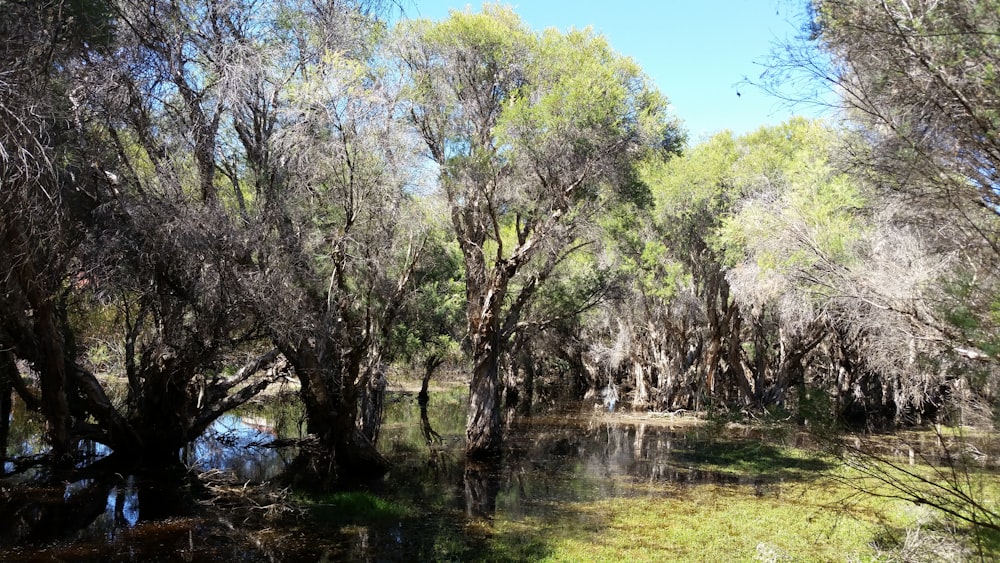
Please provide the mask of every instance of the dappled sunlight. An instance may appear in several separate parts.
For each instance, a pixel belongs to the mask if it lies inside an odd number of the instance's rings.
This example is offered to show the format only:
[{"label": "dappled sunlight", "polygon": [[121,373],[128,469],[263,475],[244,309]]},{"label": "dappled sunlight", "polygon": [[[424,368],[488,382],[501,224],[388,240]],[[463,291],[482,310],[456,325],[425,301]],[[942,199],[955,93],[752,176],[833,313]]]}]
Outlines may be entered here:
[{"label": "dappled sunlight", "polygon": [[[601,29],[657,27],[668,41],[693,33],[706,39],[686,51],[660,47],[661,62],[685,73],[706,53],[729,49],[733,61],[755,50],[736,36],[758,36],[772,9],[749,2],[743,12],[678,3],[668,10],[595,2],[585,10],[487,3],[427,19],[400,3],[375,0],[0,0],[0,560],[147,561],[850,561],[1000,560],[1000,80],[1000,1],[832,0],[794,1],[799,35],[778,40],[760,75],[729,86],[726,107],[766,94],[823,105],[828,119],[755,117],[708,136],[677,113],[670,89],[704,88],[729,65],[697,68],[705,80],[660,83]],[[535,25],[544,12],[578,21],[604,12],[603,20],[563,30]]]},{"label": "dappled sunlight", "polygon": [[[929,535],[938,524],[908,510],[908,503],[861,495],[851,481],[864,477],[816,448],[816,443],[787,428],[727,424],[694,417],[676,417],[667,425],[662,415],[619,412],[612,416],[574,407],[511,420],[503,459],[496,463],[469,465],[462,456],[466,390],[460,386],[433,387],[424,412],[413,391],[395,391],[386,396],[386,416],[379,448],[394,464],[386,479],[360,490],[283,496],[265,482],[279,476],[282,460],[266,441],[298,436],[297,411],[286,398],[272,397],[222,420],[195,443],[189,455],[203,473],[202,479],[218,506],[228,506],[233,516],[220,518],[209,505],[169,525],[143,518],[145,503],[154,503],[134,477],[111,482],[81,481],[47,496],[28,492],[29,498],[50,498],[51,507],[76,506],[86,492],[95,490],[91,521],[83,520],[70,535],[44,536],[45,554],[98,559],[130,549],[138,555],[156,547],[147,542],[166,542],[210,560],[255,560],[269,553],[298,558],[523,561],[570,561],[757,560],[765,555],[810,560],[837,559],[844,554],[864,560],[881,550],[902,550],[915,539],[906,531],[920,525]],[[264,480],[248,489],[244,479]],[[8,495],[9,507],[19,503]]]}]

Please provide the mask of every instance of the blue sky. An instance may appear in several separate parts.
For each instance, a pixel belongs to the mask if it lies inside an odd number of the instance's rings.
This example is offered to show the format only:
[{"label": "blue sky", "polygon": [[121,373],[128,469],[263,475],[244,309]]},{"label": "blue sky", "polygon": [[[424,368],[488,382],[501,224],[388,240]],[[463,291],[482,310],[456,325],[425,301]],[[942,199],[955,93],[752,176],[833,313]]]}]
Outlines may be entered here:
[{"label": "blue sky", "polygon": [[[617,51],[634,58],[673,104],[674,113],[682,119],[693,142],[721,129],[729,129],[738,134],[754,130],[763,125],[778,124],[796,113],[815,114],[814,108],[790,108],[783,102],[743,82],[745,78],[757,79],[763,70],[760,63],[766,59],[773,43],[797,34],[801,18],[802,0],[512,0],[503,3],[511,6],[531,28],[538,30],[553,27],[561,30],[591,26],[606,37]],[[464,0],[411,0],[402,3],[408,16],[437,20],[447,17],[449,9],[465,10],[469,5],[477,12],[483,3]]]}]

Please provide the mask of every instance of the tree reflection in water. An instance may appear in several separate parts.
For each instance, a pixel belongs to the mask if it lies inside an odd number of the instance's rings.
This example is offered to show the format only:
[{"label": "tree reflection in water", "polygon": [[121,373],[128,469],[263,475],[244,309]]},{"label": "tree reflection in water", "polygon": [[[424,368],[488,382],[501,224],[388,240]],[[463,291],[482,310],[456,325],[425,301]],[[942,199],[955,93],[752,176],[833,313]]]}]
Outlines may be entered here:
[{"label": "tree reflection in water", "polygon": [[491,520],[495,515],[497,498],[501,487],[500,466],[498,462],[476,462],[470,461],[465,464],[464,479],[464,485],[466,509],[466,515],[471,518]]},{"label": "tree reflection in water", "polygon": [[[280,559],[427,560],[476,559],[488,551],[487,529],[496,521],[544,518],[556,506],[634,494],[636,484],[680,483],[691,487],[703,483],[768,486],[772,477],[756,473],[754,463],[786,464],[781,450],[744,437],[714,434],[710,428],[673,428],[645,421],[630,424],[581,410],[510,419],[504,457],[489,463],[467,463],[464,454],[465,390],[457,388],[425,402],[400,392],[388,399],[380,449],[395,464],[387,478],[364,489],[373,506],[354,514],[334,501],[317,499],[317,507],[300,518],[264,519],[259,509],[250,520],[228,514],[217,505],[194,502],[207,483],[188,480],[183,472],[143,476],[122,468],[101,472],[89,469],[66,485],[56,481],[33,483],[24,472],[18,487],[5,487],[0,515],[0,544],[39,554],[54,543],[88,547],[106,559],[141,560],[141,555],[173,549],[204,561]],[[251,415],[224,417],[188,449],[184,458],[197,470],[223,470],[244,480],[269,480],[287,464],[282,452],[258,446],[272,438],[295,436],[295,417],[279,423],[263,410]],[[748,467],[749,472],[732,472],[733,467]],[[721,441],[723,447],[712,449],[709,444]],[[107,454],[95,448],[95,457]],[[730,470],[704,470],[708,466]]]},{"label": "tree reflection in water", "polygon": [[[199,486],[195,473],[209,470],[224,471],[243,482],[268,480],[279,474],[285,465],[285,452],[261,446],[272,438],[265,430],[246,423],[238,415],[225,415],[185,450],[188,466],[142,468],[141,460],[125,459],[110,452],[105,446],[90,442],[80,444],[81,460],[69,473],[53,473],[44,463],[44,449],[40,439],[41,427],[29,417],[15,417],[11,426],[12,460],[4,463],[5,474],[0,486],[0,551],[13,553],[55,549],[54,545],[70,546],[97,543],[103,547],[90,547],[106,556],[113,542],[135,542],[133,552],[142,553],[146,549],[137,538],[155,529],[167,530],[158,523],[179,518],[201,516],[195,497]],[[177,540],[191,548],[194,531],[177,529],[170,532],[188,537]],[[132,530],[147,524],[141,532]]]}]

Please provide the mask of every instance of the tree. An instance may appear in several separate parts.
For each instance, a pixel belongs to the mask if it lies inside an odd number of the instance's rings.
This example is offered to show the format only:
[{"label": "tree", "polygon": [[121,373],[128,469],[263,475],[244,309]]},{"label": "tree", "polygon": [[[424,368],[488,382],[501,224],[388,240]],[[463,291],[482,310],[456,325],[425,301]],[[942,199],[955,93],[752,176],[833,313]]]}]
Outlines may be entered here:
[{"label": "tree", "polygon": [[[136,304],[125,303],[131,343],[144,346],[135,374],[147,406],[156,403],[165,420],[189,419],[182,436],[199,427],[204,418],[251,396],[267,382],[238,370],[238,379],[212,376],[223,354],[257,352],[265,366],[281,353],[299,379],[314,447],[303,448],[303,466],[318,470],[323,484],[332,479],[380,475],[387,465],[372,443],[377,435],[377,395],[385,363],[392,355],[385,347],[397,312],[412,289],[408,276],[423,254],[423,240],[404,191],[409,149],[393,124],[394,98],[387,82],[368,66],[379,27],[363,3],[318,2],[261,4],[237,0],[218,2],[165,1],[152,3],[123,0],[115,4],[116,48],[106,54],[95,54],[79,74],[95,120],[116,151],[114,162],[101,163],[110,182],[114,226],[108,237],[121,243],[111,251],[130,260],[126,296],[141,295]],[[357,427],[359,402],[372,405],[373,416],[364,417],[366,436]]]},{"label": "tree", "polygon": [[[96,151],[94,140],[73,121],[72,88],[67,70],[89,45],[99,46],[106,42],[106,5],[100,1],[82,2],[0,2],[0,208],[0,268],[4,273],[0,286],[0,340],[2,371],[0,375],[0,416],[3,422],[2,443],[6,448],[6,424],[10,414],[10,395],[14,389],[29,407],[43,413],[55,457],[66,460],[72,452],[72,412],[74,345],[67,319],[66,297],[72,288],[66,285],[74,273],[90,212],[95,204],[92,194],[97,179],[86,163]],[[14,363],[14,357],[29,361],[39,379],[40,394],[23,380]]]},{"label": "tree", "polygon": [[[221,377],[223,356],[257,338],[254,324],[234,309],[218,267],[226,259],[212,245],[220,217],[199,211],[184,199],[184,182],[177,167],[127,169],[138,161],[139,140],[152,144],[152,136],[129,136],[128,117],[150,117],[150,107],[163,108],[161,100],[142,99],[135,82],[125,81],[113,86],[100,80],[123,68],[113,65],[124,60],[133,63],[147,55],[134,33],[143,26],[124,29],[134,5],[84,2],[43,4],[37,13],[61,22],[53,32],[57,42],[65,29],[78,34],[72,56],[53,59],[51,50],[43,50],[35,72],[59,74],[44,94],[32,93],[38,101],[50,100],[60,113],[38,115],[52,125],[32,133],[34,145],[52,152],[38,157],[52,185],[36,184],[52,212],[39,223],[58,226],[43,237],[38,229],[12,230],[10,257],[35,256],[12,267],[26,274],[27,300],[7,299],[14,354],[30,362],[41,382],[42,394],[37,401],[21,390],[29,405],[37,403],[49,419],[54,453],[66,454],[73,439],[86,438],[100,441],[119,453],[143,459],[147,466],[177,465],[181,446],[198,436],[216,417],[257,393],[268,381],[249,381],[259,367],[237,371],[234,377]],[[125,351],[120,367],[129,381],[124,401],[113,400],[106,385],[84,367],[78,343],[81,316],[116,308],[121,312],[116,323]],[[14,199],[11,216],[29,217],[39,209],[26,199]],[[6,369],[19,389],[27,389],[16,370]],[[146,86],[163,87],[154,77]],[[129,86],[134,88],[121,98],[116,95]],[[46,260],[44,271],[39,269],[39,257]]]},{"label": "tree", "polygon": [[[961,214],[968,204],[983,206],[997,213],[996,189],[1000,150],[996,101],[998,92],[994,54],[1000,42],[995,32],[1000,22],[996,2],[887,2],[821,1],[814,3],[813,36],[817,46],[831,57],[833,64],[828,78],[842,89],[842,101],[853,119],[870,134],[872,164],[887,174],[881,179],[895,182],[895,187],[957,207],[958,216],[974,224],[973,217]],[[983,232],[984,243],[993,244],[991,232]]]},{"label": "tree", "polygon": [[[724,217],[733,210],[747,187],[736,178],[742,157],[751,150],[726,131],[687,151],[682,157],[647,169],[656,207],[653,216],[652,238],[643,244],[635,267],[642,272],[641,294],[655,312],[645,328],[652,341],[651,350],[660,349],[660,362],[647,371],[656,376],[657,402],[685,408],[699,408],[702,394],[727,393],[727,382],[739,387],[743,379],[740,363],[734,360],[740,349],[743,318],[731,294],[725,271],[722,251],[716,241],[716,233]],[[673,361],[667,366],[664,357],[669,353]],[[644,388],[646,383],[637,382],[637,387]],[[698,380],[689,380],[696,373]]]},{"label": "tree", "polygon": [[777,342],[780,333],[768,309],[743,307],[729,277],[730,255],[742,256],[742,249],[724,237],[723,226],[754,192],[782,193],[788,187],[787,174],[801,161],[811,124],[799,121],[737,138],[725,131],[687,150],[682,156],[662,162],[651,161],[643,167],[643,178],[651,187],[655,205],[644,220],[642,214],[632,213],[610,220],[616,258],[630,281],[629,294],[623,305],[631,314],[614,311],[615,326],[609,327],[609,340],[594,352],[611,371],[612,381],[630,390],[635,407],[699,408],[706,400],[757,408],[780,401],[783,395],[770,385],[775,351],[795,348],[790,341]]},{"label": "tree", "polygon": [[893,197],[909,210],[895,217],[908,222],[919,233],[929,253],[959,256],[947,275],[938,312],[961,311],[949,335],[957,348],[995,358],[998,327],[991,313],[998,290],[992,264],[997,257],[1000,232],[996,190],[1000,158],[997,111],[998,86],[995,77],[998,14],[996,2],[870,2],[842,0],[811,2],[807,34],[776,58],[768,75],[772,86],[795,75],[833,86],[848,127],[858,132],[847,150],[854,171],[884,196]]},{"label": "tree", "polygon": [[[996,2],[937,2],[818,0],[809,3],[808,33],[776,58],[769,73],[772,86],[794,74],[831,86],[844,119],[843,168],[866,191],[868,225],[844,256],[821,244],[793,244],[811,258],[795,267],[797,291],[819,296],[837,342],[838,385],[851,384],[862,410],[876,400],[895,408],[893,423],[935,421],[992,426],[995,422],[998,335],[996,263],[1000,230],[997,202],[998,142],[996,59],[1000,13]],[[974,474],[979,473],[978,449],[970,442],[951,443],[939,434],[940,460],[933,460],[927,474],[903,466],[858,443],[839,450],[845,460],[897,497],[927,505],[980,529],[996,529],[996,515],[984,507]],[[797,229],[778,232],[814,233],[799,221]],[[860,491],[885,495],[862,482]]]},{"label": "tree", "polygon": [[527,307],[565,253],[572,251],[578,225],[588,220],[603,198],[642,192],[631,164],[676,127],[666,119],[666,101],[650,87],[635,63],[612,52],[605,40],[589,31],[531,33],[509,9],[486,5],[482,13],[454,12],[443,22],[414,21],[399,26],[400,57],[412,86],[411,119],[439,173],[439,181],[451,211],[452,224],[462,251],[466,279],[467,317],[473,362],[466,452],[472,458],[497,455],[501,444],[500,411],[500,360]]},{"label": "tree", "polygon": [[[842,273],[860,261],[860,246],[870,222],[860,188],[834,164],[838,133],[821,123],[797,118],[779,126],[765,128],[737,138],[725,131],[665,163],[651,163],[643,169],[656,205],[646,222],[636,213],[612,221],[617,259],[632,283],[625,305],[631,316],[616,309],[611,318],[621,319],[595,351],[611,371],[612,381],[631,391],[633,405],[666,408],[698,408],[703,398],[725,405],[758,410],[786,403],[788,389],[812,384],[830,390],[835,386],[821,380],[831,358],[828,348],[838,327],[847,332],[849,323],[834,315],[833,299],[859,287],[823,274],[832,269]],[[823,294],[820,279],[832,285]],[[854,348],[849,354],[856,362],[860,351]],[[866,340],[874,335],[867,327]]]},{"label": "tree", "polygon": [[259,263],[244,278],[260,315],[272,315],[269,325],[272,338],[299,374],[311,433],[316,434],[322,446],[319,459],[309,460],[313,467],[334,464],[345,478],[372,477],[386,471],[387,463],[374,447],[381,415],[381,397],[385,388],[386,366],[400,354],[393,337],[403,311],[415,295],[417,278],[424,269],[431,249],[426,218],[409,192],[414,152],[395,116],[397,100],[388,82],[359,62],[331,59],[307,68],[310,76],[299,84],[285,111],[299,118],[260,146],[275,159],[260,168],[282,179],[266,188],[274,191],[258,242]]},{"label": "tree", "polygon": [[822,299],[845,289],[840,285],[824,294],[821,272],[848,266],[857,256],[858,243],[868,225],[864,199],[858,186],[833,163],[839,133],[822,123],[796,119],[777,127],[764,128],[740,140],[747,149],[733,172],[737,182],[742,186],[740,198],[718,227],[718,245],[726,252],[727,282],[745,320],[752,353],[741,352],[742,385],[757,406],[783,404],[789,389],[797,386],[801,400],[807,383],[825,389],[840,389],[819,380],[830,360],[825,348],[836,331],[827,301]]}]

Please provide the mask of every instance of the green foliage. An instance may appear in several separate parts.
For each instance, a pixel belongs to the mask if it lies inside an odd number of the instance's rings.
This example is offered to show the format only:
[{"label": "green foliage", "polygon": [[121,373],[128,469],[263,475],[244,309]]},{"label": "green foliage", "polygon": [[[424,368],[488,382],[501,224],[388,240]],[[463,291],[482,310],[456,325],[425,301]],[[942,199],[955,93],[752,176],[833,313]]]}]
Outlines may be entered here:
[{"label": "green foliage", "polygon": [[618,273],[597,264],[593,254],[580,252],[571,256],[553,272],[546,284],[539,289],[535,309],[541,311],[538,317],[545,319],[549,326],[569,335],[578,324],[581,315],[593,307],[602,300],[607,289],[617,281]]},{"label": "green foliage", "polygon": [[730,210],[719,229],[715,243],[725,255],[728,264],[738,264],[748,257],[763,270],[777,269],[783,272],[808,269],[822,262],[848,264],[852,260],[854,246],[866,231],[865,222],[859,212],[866,203],[856,183],[835,169],[829,162],[829,156],[835,147],[836,133],[821,123],[795,119],[779,127],[762,129],[739,140],[740,158],[734,163],[731,180],[742,197],[741,206]]},{"label": "green foliage", "polygon": [[[666,131],[677,128],[666,117],[667,104],[664,97],[646,83],[647,79],[635,62],[612,51],[604,38],[588,30],[570,30],[566,35],[549,29],[540,36],[536,53],[524,70],[524,84],[505,110],[497,126],[499,146],[510,147],[512,160],[522,152],[528,161],[545,165],[573,165],[579,162],[599,160],[609,140],[634,138],[649,143],[664,136]],[[629,167],[625,167],[623,180],[613,186],[624,194],[643,199],[642,184]]]},{"label": "green foliage", "polygon": [[947,300],[941,304],[943,319],[960,333],[980,351],[995,358],[1000,356],[1000,302],[988,280],[983,280],[980,275],[957,268],[953,271],[947,273],[948,277],[940,281],[940,287]]},{"label": "green foliage", "polygon": [[[700,269],[705,260],[714,261],[713,257],[705,252],[714,236],[714,231],[739,194],[730,178],[737,155],[736,145],[730,134],[722,133],[693,148],[682,156],[664,161],[649,161],[642,173],[652,187],[655,204],[654,227],[661,249],[668,250],[671,260],[682,265],[690,273]],[[677,266],[672,266],[661,279],[669,282],[676,278],[670,270],[677,272]]]},{"label": "green foliage", "polygon": [[560,214],[582,200],[596,201],[601,195],[649,204],[649,188],[633,166],[637,158],[658,148],[667,138],[672,151],[682,135],[676,122],[668,116],[666,99],[652,87],[635,62],[612,51],[604,38],[590,30],[531,32],[510,8],[487,4],[480,13],[454,11],[442,22],[417,21],[401,23],[398,35],[411,43],[403,48],[411,80],[409,96],[414,102],[413,113],[436,161],[443,167],[442,181],[452,204],[471,207],[486,204],[497,223],[484,231],[501,249],[516,249],[514,227],[519,219],[521,228],[538,225],[556,208]]},{"label": "green foliage", "polygon": [[836,431],[840,425],[836,421],[838,414],[830,393],[826,389],[816,386],[803,385],[798,388],[796,411],[797,417],[816,432],[822,434]]},{"label": "green foliage", "polygon": [[[53,29],[45,34],[59,42],[87,43],[91,47],[107,47],[113,40],[112,22],[113,16],[112,2],[108,0],[69,0],[64,2],[54,3],[38,3],[37,8],[42,19],[48,20]],[[0,12],[8,10],[8,6],[0,6]]]},{"label": "green foliage", "polygon": [[[735,140],[729,132],[723,132],[688,150],[683,156],[665,161],[648,160],[643,171],[649,182],[655,186],[654,197],[656,208],[661,222],[680,220],[684,224],[700,220],[711,220],[715,214],[726,211],[729,205],[740,193],[733,193],[736,184],[728,178],[734,174],[733,168],[739,156],[739,151]],[[695,229],[697,225],[686,224],[687,229]]]},{"label": "green foliage", "polygon": [[461,254],[453,238],[441,226],[428,230],[424,245],[424,256],[413,274],[414,292],[403,308],[390,336],[391,356],[410,362],[433,355],[454,361],[461,356],[460,344],[465,334],[465,289],[461,261]]}]

